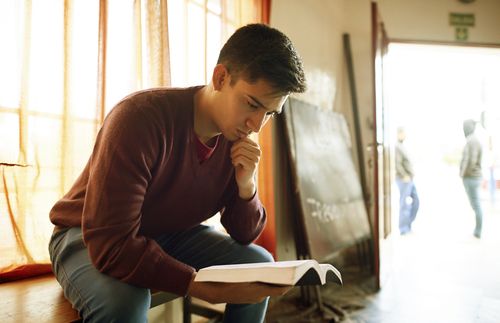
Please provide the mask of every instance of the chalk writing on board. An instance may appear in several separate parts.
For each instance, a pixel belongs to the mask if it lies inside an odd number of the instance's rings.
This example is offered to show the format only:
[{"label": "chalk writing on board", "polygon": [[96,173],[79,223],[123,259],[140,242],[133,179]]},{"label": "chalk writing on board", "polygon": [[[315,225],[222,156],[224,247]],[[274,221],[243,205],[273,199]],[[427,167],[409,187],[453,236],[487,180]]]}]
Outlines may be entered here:
[{"label": "chalk writing on board", "polygon": [[301,218],[300,225],[311,257],[316,259],[325,260],[329,259],[335,255],[337,251],[353,245],[370,234],[370,229],[359,180],[353,160],[348,127],[343,116],[335,112],[322,110],[318,107],[293,98],[289,98],[281,118],[288,150],[295,195],[298,200],[298,214]]},{"label": "chalk writing on board", "polygon": [[339,219],[342,215],[341,211],[337,205],[333,204],[324,203],[313,198],[310,197],[306,199],[306,202],[312,210],[310,214],[311,216],[324,223],[332,222],[337,219]]}]

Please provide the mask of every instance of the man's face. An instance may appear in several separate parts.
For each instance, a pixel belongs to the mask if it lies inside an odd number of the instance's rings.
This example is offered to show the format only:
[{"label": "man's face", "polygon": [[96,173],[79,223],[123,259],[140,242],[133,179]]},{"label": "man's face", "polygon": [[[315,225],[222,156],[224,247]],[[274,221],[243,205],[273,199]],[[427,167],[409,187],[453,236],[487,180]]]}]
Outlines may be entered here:
[{"label": "man's face", "polygon": [[215,110],[214,121],[219,130],[228,140],[233,141],[246,137],[252,133],[258,133],[265,124],[272,116],[281,112],[288,95],[277,94],[275,89],[266,81],[261,79],[252,84],[247,82],[243,78],[239,78],[235,84],[231,85],[231,76],[228,75],[218,93],[217,106]]}]

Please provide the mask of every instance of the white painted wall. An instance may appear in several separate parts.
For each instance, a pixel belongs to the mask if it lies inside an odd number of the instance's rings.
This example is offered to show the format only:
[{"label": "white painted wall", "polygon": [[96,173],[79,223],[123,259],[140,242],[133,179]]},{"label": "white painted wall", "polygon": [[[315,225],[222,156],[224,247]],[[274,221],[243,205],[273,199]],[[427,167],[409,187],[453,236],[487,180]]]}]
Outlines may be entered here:
[{"label": "white painted wall", "polygon": [[[370,0],[272,0],[270,25],[279,29],[289,36],[303,59],[308,86],[307,92],[296,97],[325,109],[332,109],[343,114],[350,125],[351,137],[354,139],[351,101],[348,78],[343,46],[343,34],[349,32],[354,66],[359,110],[360,108],[363,143],[364,148],[371,142],[372,134],[370,125],[372,123],[373,89],[372,80],[373,76],[371,58],[371,27]],[[276,211],[278,249],[278,259],[290,259],[294,257],[294,251],[290,246],[291,232],[287,225],[288,214],[280,213],[279,202]],[[364,156],[367,165],[368,156]]]},{"label": "white painted wall", "polygon": [[289,36],[303,59],[308,85],[308,89],[305,94],[297,95],[299,98],[325,109],[331,109],[344,114],[352,127],[351,109],[351,101],[343,46],[342,35],[347,32],[350,36],[355,75],[359,109],[361,109],[364,132],[363,136],[367,142],[371,136],[370,126],[372,114],[373,98],[373,71],[371,53],[371,29],[370,0],[273,0],[271,11],[271,25],[279,29]]},{"label": "white painted wall", "polygon": [[[362,137],[361,140],[364,153],[364,162],[368,187],[372,186],[373,178],[370,174],[374,171],[370,168],[372,157],[368,147],[372,146],[374,137],[373,128],[374,87],[373,80],[374,76],[373,67],[373,63],[371,27],[371,0],[345,0],[344,11],[345,21],[343,25],[343,32],[348,33],[350,37],[356,92]],[[354,123],[352,113],[352,102],[344,52],[340,53],[343,61],[342,70],[343,79],[342,86],[339,90],[342,94],[341,99],[336,106],[335,110],[341,112],[346,118],[350,127],[353,144],[355,143]],[[357,161],[356,146],[353,150],[354,158],[357,166]],[[373,192],[369,192],[370,196],[373,196]]]},{"label": "white painted wall", "polygon": [[325,109],[332,109],[335,98],[339,80],[342,76],[341,72],[342,56],[337,54],[342,52],[341,33],[343,5],[343,1],[304,0],[273,0],[271,11],[271,25],[279,29],[289,36],[303,59],[308,85],[308,90],[306,94],[297,96],[302,99],[315,104]]}]

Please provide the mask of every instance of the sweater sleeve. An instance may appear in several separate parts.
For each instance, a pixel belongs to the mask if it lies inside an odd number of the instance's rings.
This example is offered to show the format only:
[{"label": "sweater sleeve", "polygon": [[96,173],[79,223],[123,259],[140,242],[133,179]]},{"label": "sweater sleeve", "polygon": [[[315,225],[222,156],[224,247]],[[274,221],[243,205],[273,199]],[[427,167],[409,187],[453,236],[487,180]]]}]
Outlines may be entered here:
[{"label": "sweater sleeve", "polygon": [[171,292],[184,296],[194,273],[193,268],[176,260],[164,252],[156,242],[140,234],[141,212],[144,199],[161,145],[162,135],[153,117],[128,103],[122,103],[113,110],[106,120],[98,136],[91,159],[89,177],[84,204],[82,223],[83,236],[92,262],[99,271],[120,280],[137,286]]},{"label": "sweater sleeve", "polygon": [[239,197],[236,183],[233,176],[232,180],[232,184],[226,191],[227,202],[221,213],[221,223],[232,238],[242,244],[248,244],[255,240],[260,234],[264,228],[266,221],[266,212],[256,192],[250,200],[244,200]]}]

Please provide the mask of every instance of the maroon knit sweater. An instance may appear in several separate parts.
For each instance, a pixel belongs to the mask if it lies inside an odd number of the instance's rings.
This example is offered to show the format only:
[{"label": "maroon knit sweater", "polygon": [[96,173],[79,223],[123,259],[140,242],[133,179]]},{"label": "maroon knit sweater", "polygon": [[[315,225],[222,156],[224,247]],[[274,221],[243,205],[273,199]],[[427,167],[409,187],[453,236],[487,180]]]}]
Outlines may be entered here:
[{"label": "maroon knit sweater", "polygon": [[197,157],[196,138],[193,127],[194,105],[194,94],[200,87],[183,89],[152,89],[135,93],[122,100],[108,115],[97,137],[93,152],[84,170],[67,194],[55,204],[50,213],[50,219],[57,227],[82,227],[83,237],[92,262],[99,271],[133,285],[185,295],[194,272],[193,268],[178,261],[164,252],[153,239],[162,234],[191,228],[221,211],[221,222],[233,239],[245,245],[254,240],[263,229],[266,218],[265,211],[257,195],[248,201],[240,199],[230,158],[231,143],[221,135],[210,158],[201,163]]}]

